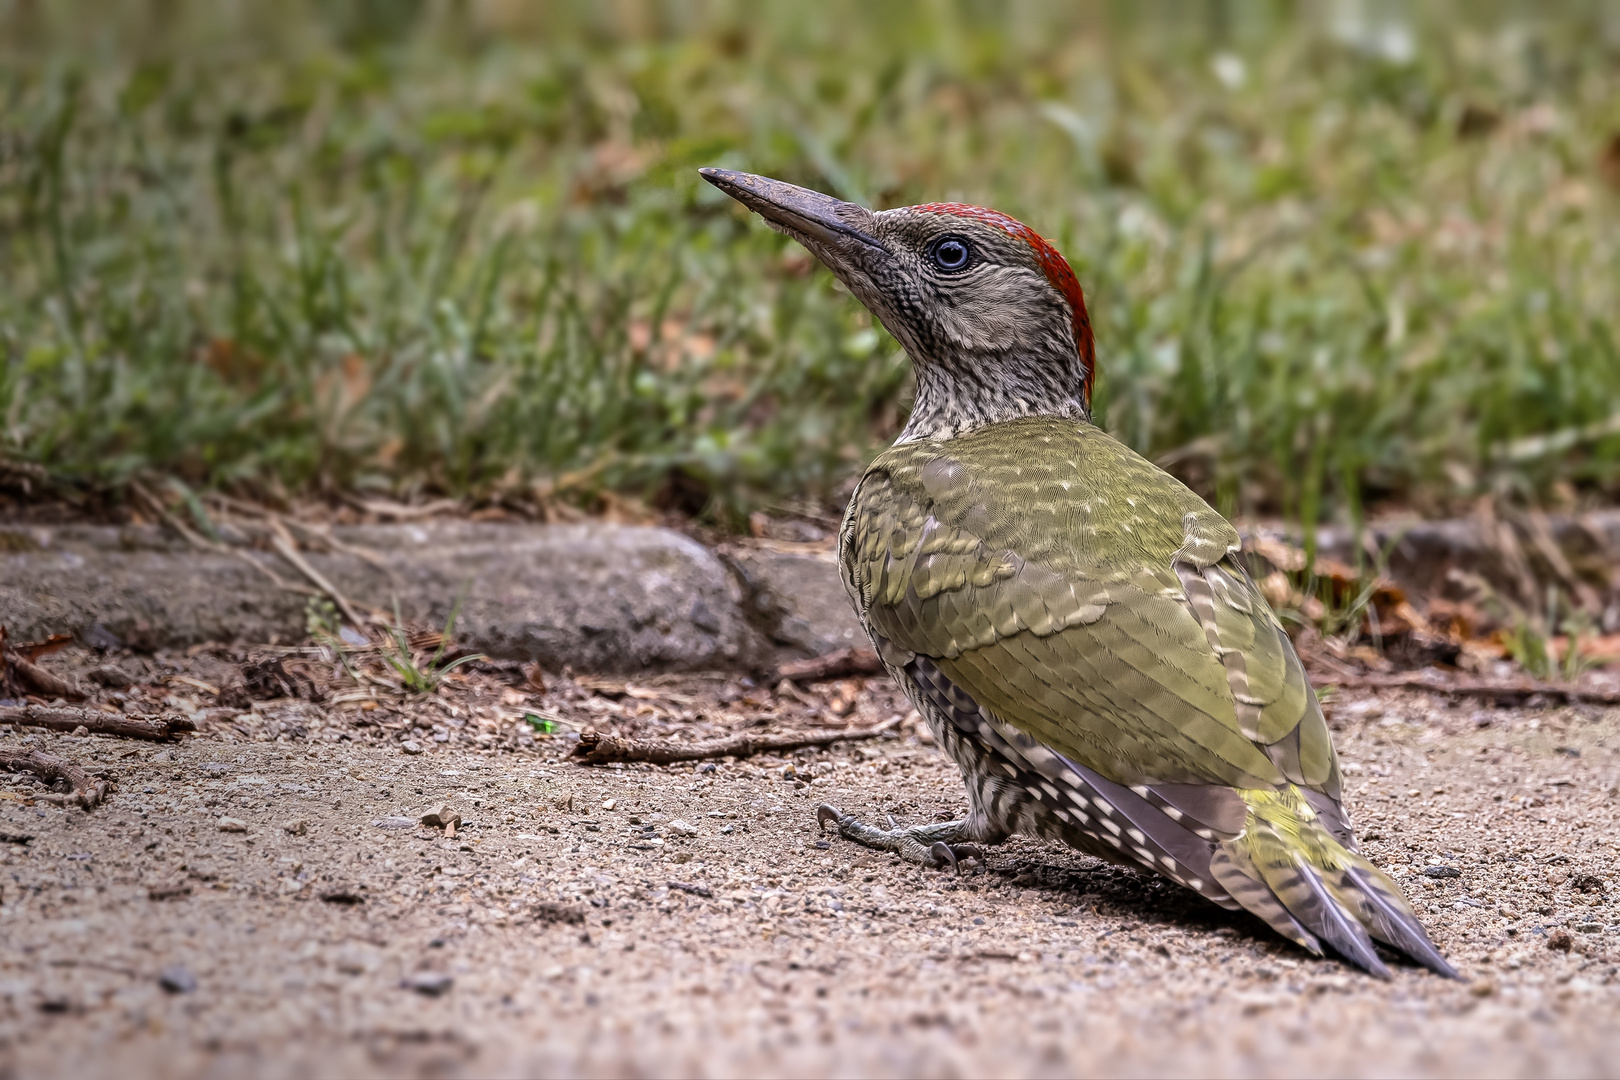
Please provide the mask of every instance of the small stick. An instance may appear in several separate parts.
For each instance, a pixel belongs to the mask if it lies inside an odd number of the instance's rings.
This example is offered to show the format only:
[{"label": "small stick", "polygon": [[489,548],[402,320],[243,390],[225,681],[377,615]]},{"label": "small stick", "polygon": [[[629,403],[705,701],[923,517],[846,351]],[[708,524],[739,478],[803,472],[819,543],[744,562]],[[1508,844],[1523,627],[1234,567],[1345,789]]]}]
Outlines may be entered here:
[{"label": "small stick", "polygon": [[806,660],[783,663],[778,670],[778,677],[797,682],[808,682],[857,675],[871,675],[882,674],[886,671],[876,652],[866,648],[851,647]]},{"label": "small stick", "polygon": [[1571,685],[1553,684],[1536,681],[1510,683],[1474,679],[1440,680],[1421,671],[1387,675],[1364,675],[1317,677],[1311,680],[1315,687],[1334,686],[1347,689],[1417,689],[1452,695],[1487,698],[1492,697],[1525,699],[1537,694],[1574,703],[1587,703],[1605,705],[1620,705],[1620,692],[1585,690]]},{"label": "small stick", "polygon": [[334,536],[330,526],[316,526],[290,517],[283,519],[285,524],[330,546],[333,550],[359,558],[381,571],[391,579],[397,580],[397,573],[379,554],[366,547],[349,543]]},{"label": "small stick", "polygon": [[746,757],[769,752],[781,752],[879,736],[899,722],[896,718],[880,724],[863,728],[849,728],[841,731],[772,735],[742,734],[702,742],[686,743],[630,738],[586,730],[573,752],[574,759],[581,764],[591,765],[615,762],[646,762],[660,765],[727,756]]},{"label": "small stick", "polygon": [[712,888],[706,885],[671,880],[667,882],[667,887],[674,890],[685,892],[705,898],[712,898],[713,894]]},{"label": "small stick", "polygon": [[72,684],[40,667],[13,650],[8,650],[0,663],[8,664],[25,687],[42,696],[61,697],[74,701],[83,701],[87,695]]},{"label": "small stick", "polygon": [[0,707],[0,723],[37,727],[70,732],[82,726],[90,732],[157,741],[168,741],[183,732],[196,731],[195,724],[184,716],[168,713],[152,716],[133,716],[104,712],[93,709],[30,705]]},{"label": "small stick", "polygon": [[285,524],[278,518],[273,516],[268,519],[272,532],[271,543],[275,550],[319,589],[327,595],[338,609],[356,630],[370,622],[361,618],[347,598],[302,556]]},{"label": "small stick", "polygon": [[48,787],[60,780],[67,780],[72,790],[71,795],[47,800],[62,802],[89,810],[103,802],[111,785],[105,780],[93,777],[82,767],[65,759],[39,751],[24,752],[0,751],[0,766],[10,771],[27,771],[37,775]]}]

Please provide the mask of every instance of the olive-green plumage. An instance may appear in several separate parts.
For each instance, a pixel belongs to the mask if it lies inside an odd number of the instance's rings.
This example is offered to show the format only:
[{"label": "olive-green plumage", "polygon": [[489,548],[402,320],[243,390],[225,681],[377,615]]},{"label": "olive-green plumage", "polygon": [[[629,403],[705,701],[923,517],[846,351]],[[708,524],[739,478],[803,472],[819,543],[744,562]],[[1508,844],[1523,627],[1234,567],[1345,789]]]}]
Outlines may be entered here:
[{"label": "olive-green plumage", "polygon": [[917,397],[898,443],[871,463],[854,493],[840,535],[841,570],[852,600],[884,661],[964,774],[973,810],[964,820],[881,830],[825,805],[816,814],[849,839],[938,866],[1019,832],[1042,836],[1165,876],[1226,907],[1246,909],[1312,952],[1325,943],[1370,972],[1388,974],[1373,945],[1375,938],[1443,974],[1454,975],[1390,880],[1359,854],[1342,804],[1340,770],[1324,719],[1292,644],[1240,564],[1237,531],[1186,487],[1088,423],[1096,352],[1078,279],[1060,254],[1026,225],[993,210],[943,202],[876,212],[776,180],[711,168],[702,175],[817,254],[905,347],[917,377]]},{"label": "olive-green plumage", "polygon": [[[902,443],[876,458],[859,483],[845,520],[840,553],[847,588],[886,660],[900,672],[922,656],[1001,724],[1123,788],[1178,791],[1182,825],[1209,844],[1208,878],[1192,878],[1205,894],[1216,888],[1313,952],[1320,937],[1373,972],[1383,970],[1367,935],[1411,949],[1420,960],[1447,971],[1392,882],[1355,852],[1340,802],[1340,772],[1325,721],[1291,643],[1235,556],[1240,546],[1236,530],[1183,485],[1085,421],[1033,417],[986,426],[947,440]],[[1113,856],[1163,873],[1165,857],[1134,858],[1131,841],[1117,835]]]},{"label": "olive-green plumage", "polygon": [[1045,744],[1125,785],[1161,782],[1267,787],[1289,780],[1338,797],[1339,773],[1325,724],[1288,639],[1235,560],[1239,534],[1192,492],[1091,425],[1076,421],[1039,418],[989,426],[949,441],[904,443],[881,455],[867,471],[849,508],[842,561],[856,604],[873,631],[894,649],[927,656],[980,703]]}]

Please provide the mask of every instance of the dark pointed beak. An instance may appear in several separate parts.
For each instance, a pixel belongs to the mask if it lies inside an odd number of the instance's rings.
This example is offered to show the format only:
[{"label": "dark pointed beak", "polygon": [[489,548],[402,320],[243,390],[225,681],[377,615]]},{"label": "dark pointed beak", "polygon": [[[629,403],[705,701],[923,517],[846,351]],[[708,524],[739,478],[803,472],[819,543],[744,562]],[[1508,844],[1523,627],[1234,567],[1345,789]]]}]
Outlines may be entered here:
[{"label": "dark pointed beak", "polygon": [[887,254],[890,249],[872,234],[873,213],[866,208],[808,189],[765,177],[731,170],[709,167],[698,170],[703,178],[765,219],[771,226],[805,244],[825,262],[835,253],[850,257],[863,247]]}]

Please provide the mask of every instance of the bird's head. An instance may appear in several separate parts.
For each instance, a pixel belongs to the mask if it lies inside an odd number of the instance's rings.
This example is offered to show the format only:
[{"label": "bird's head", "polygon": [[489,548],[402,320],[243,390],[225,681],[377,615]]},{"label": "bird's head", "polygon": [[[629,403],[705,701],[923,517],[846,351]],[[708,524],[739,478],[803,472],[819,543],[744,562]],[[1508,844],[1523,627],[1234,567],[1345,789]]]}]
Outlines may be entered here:
[{"label": "bird's head", "polygon": [[1093,337],[1080,286],[1064,256],[1028,226],[998,211],[952,203],[925,204],[876,212],[811,190],[756,175],[707,167],[700,175],[797,241],[828,266],[901,343],[912,360],[918,381],[917,400],[902,440],[954,435],[986,423],[1039,414],[1089,418],[1094,362]]}]

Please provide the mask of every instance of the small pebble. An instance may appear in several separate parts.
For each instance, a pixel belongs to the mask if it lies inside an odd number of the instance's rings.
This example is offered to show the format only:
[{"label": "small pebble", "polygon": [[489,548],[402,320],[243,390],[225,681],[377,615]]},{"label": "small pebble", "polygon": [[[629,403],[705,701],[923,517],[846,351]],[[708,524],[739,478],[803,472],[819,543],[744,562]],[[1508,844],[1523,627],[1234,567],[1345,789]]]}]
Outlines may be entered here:
[{"label": "small pebble", "polygon": [[460,825],[462,821],[461,815],[446,804],[439,804],[430,808],[423,813],[419,820],[421,825],[438,828],[444,828],[454,825]]},{"label": "small pebble", "polygon": [[412,976],[406,980],[406,985],[412,990],[427,997],[437,997],[441,996],[450,990],[453,984],[453,977],[447,974],[423,972]]},{"label": "small pebble", "polygon": [[158,980],[161,987],[166,991],[172,994],[184,994],[194,992],[197,988],[197,982],[194,975],[184,965],[170,965],[161,972]]},{"label": "small pebble", "polygon": [[668,823],[667,827],[669,831],[678,835],[688,837],[696,836],[699,830],[693,825],[680,819],[676,819]]},{"label": "small pebble", "polygon": [[409,739],[401,743],[401,750],[405,753],[411,755],[415,755],[423,753],[424,748],[420,743],[413,739]]},{"label": "small pebble", "polygon": [[1461,876],[1461,872],[1454,867],[1439,865],[1426,867],[1422,872],[1424,876],[1434,879],[1444,879],[1457,878]]},{"label": "small pebble", "polygon": [[388,817],[372,822],[373,826],[384,829],[407,829],[414,828],[418,823],[409,817]]},{"label": "small pebble", "polygon": [[227,833],[246,833],[248,829],[247,822],[229,817],[221,817],[218,822],[218,830]]},{"label": "small pebble", "polygon": [[302,836],[306,834],[308,829],[308,823],[306,819],[300,818],[284,823],[282,827],[288,834],[296,836]]},{"label": "small pebble", "polygon": [[714,773],[717,769],[717,764],[713,762],[704,762],[699,764],[695,767],[694,772],[698,774],[703,774]]},{"label": "small pebble", "polygon": [[364,904],[366,899],[355,888],[347,886],[338,886],[321,892],[319,898],[324,902],[336,905],[347,906],[354,906]]},{"label": "small pebble", "polygon": [[1548,949],[1567,953],[1571,951],[1573,944],[1573,940],[1570,934],[1562,929],[1557,929],[1548,935],[1546,945]]}]

